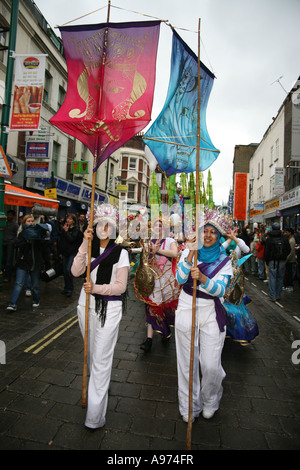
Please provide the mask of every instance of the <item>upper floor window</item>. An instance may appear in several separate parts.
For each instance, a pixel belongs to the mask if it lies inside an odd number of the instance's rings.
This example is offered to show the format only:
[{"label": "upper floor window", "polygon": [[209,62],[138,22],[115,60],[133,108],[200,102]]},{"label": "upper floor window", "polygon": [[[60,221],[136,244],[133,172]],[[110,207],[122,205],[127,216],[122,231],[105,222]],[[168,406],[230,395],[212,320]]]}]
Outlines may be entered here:
[{"label": "upper floor window", "polygon": [[137,160],[136,158],[130,157],[129,162],[129,170],[136,170],[136,166]]},{"label": "upper floor window", "polygon": [[53,142],[53,146],[52,161],[52,170],[57,177],[58,171],[58,166],[59,158],[61,150],[61,146],[57,142]]},{"label": "upper floor window", "polygon": [[7,61],[8,37],[9,32],[9,28],[7,28],[2,24],[0,22],[0,62],[1,62],[6,65]]},{"label": "upper floor window", "polygon": [[270,164],[271,166],[274,162],[274,148],[275,147],[271,146],[270,153]]},{"label": "upper floor window", "polygon": [[279,139],[277,139],[275,143],[275,156],[277,160],[279,157]]},{"label": "upper floor window", "polygon": [[45,73],[44,89],[43,100],[47,103],[49,104],[50,102],[50,98],[51,84],[52,78],[49,72],[47,70]]},{"label": "upper floor window", "polygon": [[58,110],[61,107],[64,101],[66,93],[63,87],[61,86],[59,86],[58,99]]},{"label": "upper floor window", "polygon": [[135,197],[136,185],[134,184],[128,184],[128,191],[127,195],[128,199],[135,199]]}]

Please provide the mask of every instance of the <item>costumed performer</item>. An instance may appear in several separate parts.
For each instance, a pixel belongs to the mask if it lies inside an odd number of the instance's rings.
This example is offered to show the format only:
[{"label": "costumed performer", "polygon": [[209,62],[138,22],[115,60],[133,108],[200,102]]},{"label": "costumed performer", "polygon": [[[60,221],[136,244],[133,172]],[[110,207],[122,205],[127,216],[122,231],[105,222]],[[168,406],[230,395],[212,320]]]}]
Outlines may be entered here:
[{"label": "costumed performer", "polygon": [[224,237],[221,238],[222,247],[226,252],[229,256],[232,251],[235,251],[237,257],[239,260],[244,252],[246,254],[250,252],[250,249],[242,238],[238,238],[238,227],[233,228],[235,229],[230,229],[230,231],[229,232],[225,234],[226,238]]},{"label": "costumed performer", "polygon": [[86,294],[90,294],[89,303],[88,359],[88,365],[90,373],[88,388],[87,413],[85,423],[86,427],[91,429],[102,428],[105,424],[108,394],[114,351],[117,340],[122,311],[124,305],[127,285],[129,266],[129,259],[127,250],[115,243],[116,225],[116,218],[112,215],[113,209],[101,204],[96,211],[94,219],[94,230],[88,227],[84,234],[84,238],[72,265],[72,274],[78,277],[85,272],[87,264],[88,241],[92,238],[91,269],[90,282],[84,282],[79,298],[77,310],[80,328],[83,338],[85,329],[85,314]]},{"label": "costumed performer", "polygon": [[172,238],[168,237],[164,238],[164,235],[170,226],[170,222],[168,218],[162,217],[162,219],[156,219],[152,225],[152,232],[155,238],[151,239],[149,245],[149,264],[153,270],[155,280],[153,292],[147,297],[136,296],[145,302],[147,329],[147,338],[140,346],[146,353],[150,350],[152,346],[153,331],[161,333],[163,341],[167,341],[171,336],[171,332],[170,327],[174,327],[174,314],[177,306],[180,289],[176,281],[176,268],[178,252],[176,241]]},{"label": "costumed performer", "polygon": [[242,253],[249,253],[250,249],[243,240],[237,237],[237,229],[229,231],[226,235],[227,239],[222,245],[222,248],[226,249],[226,253],[230,256],[232,263],[233,271],[233,275],[225,294],[225,298],[224,306],[227,312],[228,317],[227,332],[227,337],[243,345],[248,345],[258,336],[259,332],[257,323],[249,309],[245,306],[252,301],[244,292],[245,286],[245,279],[242,265],[252,254],[242,257]]},{"label": "costumed performer", "polygon": [[[226,333],[227,316],[223,304],[223,298],[232,273],[231,260],[221,251],[220,236],[228,230],[228,223],[225,217],[212,209],[205,209],[204,222],[200,231],[202,245],[200,249],[195,250],[195,243],[188,242],[186,249],[182,252],[177,273],[177,280],[183,287],[179,297],[178,307],[175,313],[175,334],[177,361],[179,410],[183,420],[188,423],[189,405],[189,376],[192,322],[193,290],[193,279],[197,280],[196,314],[195,323],[195,343],[193,371],[193,419],[199,416],[202,411],[203,418],[210,419],[218,409],[223,390],[222,382],[226,375],[221,364],[221,356]],[[194,253],[197,253],[197,267],[194,268]],[[200,383],[200,376],[199,363],[201,370],[202,377]]]}]

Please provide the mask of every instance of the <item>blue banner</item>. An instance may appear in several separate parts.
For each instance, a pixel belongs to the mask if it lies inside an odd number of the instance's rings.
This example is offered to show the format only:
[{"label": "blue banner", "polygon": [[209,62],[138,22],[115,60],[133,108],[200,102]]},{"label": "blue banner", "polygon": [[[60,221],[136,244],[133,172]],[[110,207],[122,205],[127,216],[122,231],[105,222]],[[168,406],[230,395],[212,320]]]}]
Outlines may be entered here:
[{"label": "blue banner", "polygon": [[[198,105],[198,59],[193,52],[174,30],[173,37],[170,80],[166,102],[160,114],[143,138],[157,160],[162,170],[166,172],[167,176],[178,173],[188,173],[196,171],[197,149],[197,127]],[[200,171],[206,170],[217,158],[220,152],[213,145],[209,136],[206,125],[206,110],[208,101],[213,84],[214,76],[205,65],[201,63],[200,70]]]}]

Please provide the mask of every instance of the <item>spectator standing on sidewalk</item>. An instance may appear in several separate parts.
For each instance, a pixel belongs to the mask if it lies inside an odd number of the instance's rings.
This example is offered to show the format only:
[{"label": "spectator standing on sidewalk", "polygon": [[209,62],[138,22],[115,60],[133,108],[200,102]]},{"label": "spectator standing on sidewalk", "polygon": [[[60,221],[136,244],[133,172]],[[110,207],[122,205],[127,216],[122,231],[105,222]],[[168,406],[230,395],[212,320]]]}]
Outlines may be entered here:
[{"label": "spectator standing on sidewalk", "polygon": [[6,225],[3,232],[3,281],[8,283],[11,279],[11,276],[13,267],[14,259],[15,248],[14,244],[16,240],[19,227],[15,219],[16,213],[14,210],[7,210],[7,218]]},{"label": "spectator standing on sidewalk", "polygon": [[285,235],[287,236],[291,249],[291,250],[286,260],[286,284],[285,288],[286,292],[293,292],[293,284],[296,273],[296,263],[297,261],[295,247],[296,244],[294,236],[294,230],[291,228],[285,230]]},{"label": "spectator standing on sidewalk", "polygon": [[272,228],[266,241],[264,256],[269,269],[269,299],[274,302],[280,299],[286,267],[286,259],[291,250],[287,237],[283,235],[278,223],[273,223]]},{"label": "spectator standing on sidewalk", "polygon": [[[16,311],[19,297],[24,286],[27,280],[28,275],[30,276],[33,301],[33,307],[38,307],[40,302],[40,286],[39,282],[40,278],[40,271],[42,263],[42,252],[41,248],[42,240],[42,229],[34,224],[34,219],[32,215],[29,214],[24,216],[22,222],[22,229],[20,232],[16,241],[17,254],[16,261],[16,277],[13,291],[9,306],[7,308],[8,311]],[[44,229],[44,235],[48,232]]]},{"label": "spectator standing on sidewalk", "polygon": [[71,272],[71,268],[75,257],[81,244],[83,239],[83,235],[79,228],[77,224],[77,219],[75,214],[68,214],[62,228],[60,233],[59,246],[59,252],[62,259],[63,264],[64,282],[64,288],[61,293],[69,297],[72,295],[74,289],[73,280],[73,276]]},{"label": "spectator standing on sidewalk", "polygon": [[259,241],[256,246],[257,256],[258,277],[260,280],[264,280],[265,278],[265,271],[264,254],[265,246],[261,239]]}]

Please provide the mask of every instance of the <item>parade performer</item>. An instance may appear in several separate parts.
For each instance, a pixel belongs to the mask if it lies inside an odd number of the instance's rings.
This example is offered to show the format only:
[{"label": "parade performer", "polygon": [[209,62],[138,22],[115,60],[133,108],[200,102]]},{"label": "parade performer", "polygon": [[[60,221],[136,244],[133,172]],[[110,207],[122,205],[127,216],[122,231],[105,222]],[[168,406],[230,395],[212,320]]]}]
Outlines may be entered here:
[{"label": "parade performer", "polygon": [[[167,217],[162,217],[161,219],[157,218],[152,225],[153,236],[156,237],[150,240],[147,254],[144,252],[141,257],[141,262],[136,271],[134,285],[137,298],[145,302],[147,329],[147,337],[140,347],[147,353],[152,346],[153,331],[161,333],[163,341],[167,341],[171,336],[171,332],[170,327],[174,327],[174,313],[177,306],[180,289],[176,281],[176,267],[178,252],[176,241],[172,238],[168,237],[164,238],[165,230],[168,230],[170,221]],[[143,271],[146,267],[142,259],[146,257],[148,264],[147,269],[152,272],[153,278],[153,285],[150,291],[144,292],[145,283],[143,279],[147,274]],[[149,282],[147,282],[147,287],[149,286]]]},{"label": "parade performer", "polygon": [[[228,223],[225,217],[220,213],[211,209],[205,209],[203,225],[199,226],[201,243],[200,248],[190,241],[181,256],[177,273],[177,281],[184,286],[179,297],[178,307],[175,313],[175,332],[177,361],[179,410],[183,420],[188,423],[189,403],[189,377],[192,319],[193,289],[193,280],[197,279],[196,317],[195,326],[195,342],[193,370],[193,418],[198,417],[201,412],[204,418],[208,419],[212,417],[219,406],[222,395],[222,382],[226,375],[221,364],[221,356],[226,333],[227,316],[223,305],[223,298],[232,273],[231,260],[222,252],[220,242],[221,235],[228,231]],[[194,253],[197,253],[197,268],[194,267]],[[202,376],[200,384],[199,362]]]},{"label": "parade performer", "polygon": [[227,337],[243,345],[248,345],[258,336],[259,332],[257,323],[250,311],[246,306],[252,301],[245,293],[245,279],[242,265],[252,254],[242,257],[242,253],[249,253],[250,249],[243,240],[237,237],[237,229],[231,229],[226,235],[227,240],[222,245],[232,262],[233,274],[231,278],[230,283],[225,293],[224,300],[224,308],[226,309],[228,317],[227,332]]},{"label": "parade performer", "polygon": [[108,392],[112,367],[113,356],[116,343],[124,304],[127,285],[129,266],[128,252],[115,242],[116,236],[116,221],[115,212],[111,206],[99,205],[95,213],[94,220],[94,228],[88,227],[84,234],[84,238],[72,265],[72,274],[78,277],[85,272],[87,263],[88,241],[92,239],[91,275],[90,282],[84,282],[80,295],[77,309],[80,329],[83,337],[85,329],[85,312],[86,294],[90,294],[89,308],[88,364],[90,372],[90,378],[88,388],[88,403],[85,424],[87,428],[94,429],[104,427],[108,398]]}]

